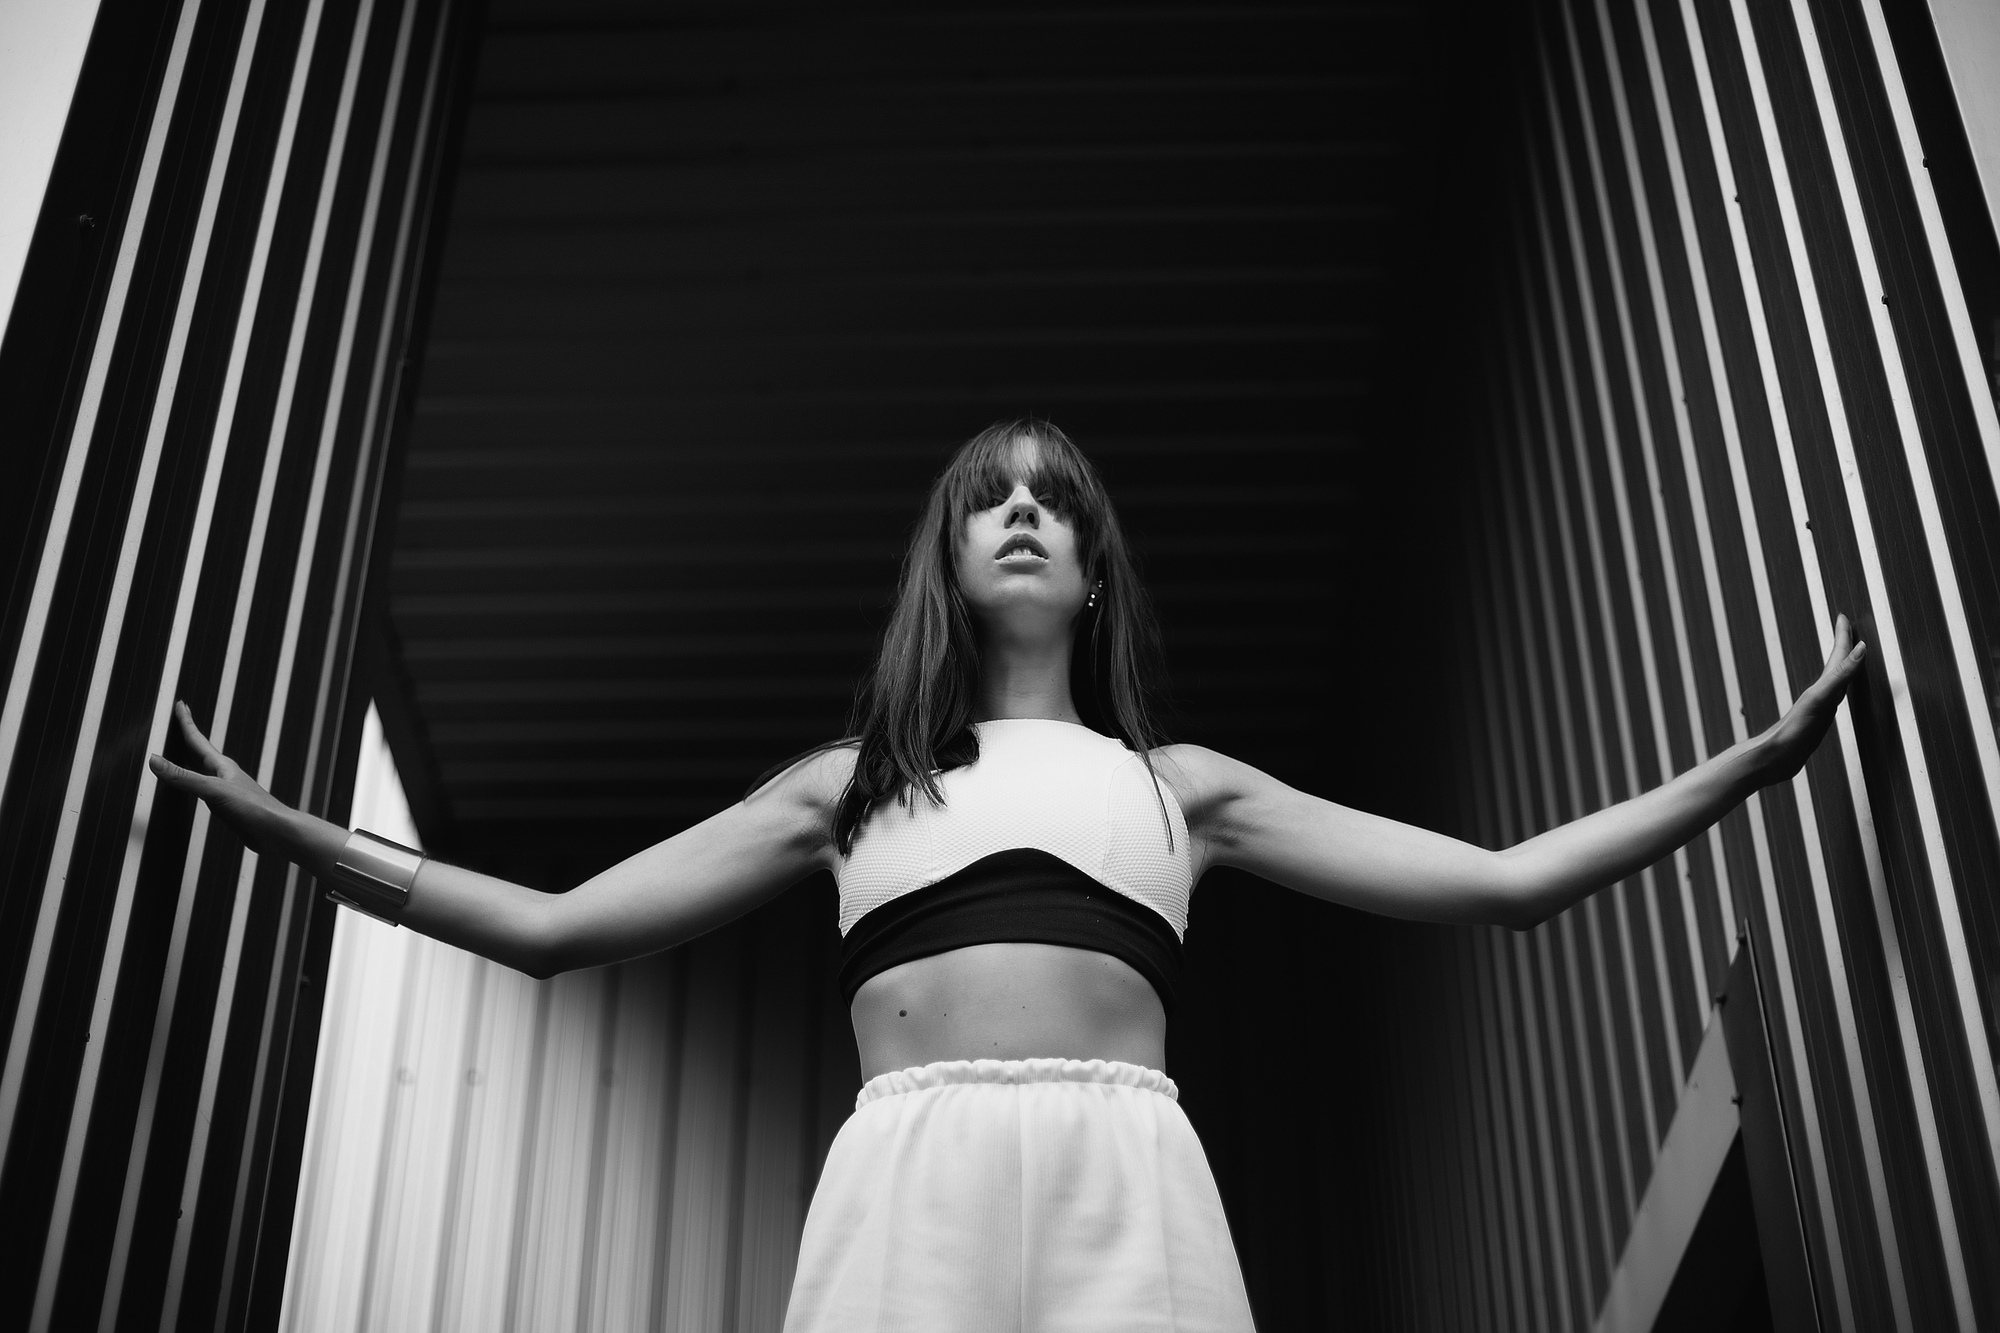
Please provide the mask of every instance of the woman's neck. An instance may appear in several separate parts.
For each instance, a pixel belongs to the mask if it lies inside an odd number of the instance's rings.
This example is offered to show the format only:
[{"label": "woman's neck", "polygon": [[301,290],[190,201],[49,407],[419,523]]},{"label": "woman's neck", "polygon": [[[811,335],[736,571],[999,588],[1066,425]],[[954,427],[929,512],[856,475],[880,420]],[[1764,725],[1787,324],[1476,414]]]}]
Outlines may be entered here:
[{"label": "woman's neck", "polygon": [[1034,643],[983,643],[975,718],[981,721],[1009,718],[1037,718],[1080,723],[1070,687],[1071,643],[1067,639]]}]

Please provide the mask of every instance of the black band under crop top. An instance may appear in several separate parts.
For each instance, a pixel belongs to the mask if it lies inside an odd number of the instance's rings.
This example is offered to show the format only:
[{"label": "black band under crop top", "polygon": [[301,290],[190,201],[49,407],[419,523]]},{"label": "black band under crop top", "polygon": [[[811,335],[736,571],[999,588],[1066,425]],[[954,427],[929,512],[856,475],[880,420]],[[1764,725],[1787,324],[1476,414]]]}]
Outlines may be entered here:
[{"label": "black band under crop top", "polygon": [[905,802],[884,801],[866,819],[838,873],[843,941],[840,983],[848,1002],[869,978],[900,963],[979,943],[1037,942],[1090,949],[1117,957],[1146,977],[1172,1012],[1193,873],[1186,823],[1170,788],[1156,787],[1143,760],[1119,742],[1078,725],[1042,719],[1008,719],[975,724],[981,749],[977,762],[938,775],[946,800],[938,806],[918,793]]}]

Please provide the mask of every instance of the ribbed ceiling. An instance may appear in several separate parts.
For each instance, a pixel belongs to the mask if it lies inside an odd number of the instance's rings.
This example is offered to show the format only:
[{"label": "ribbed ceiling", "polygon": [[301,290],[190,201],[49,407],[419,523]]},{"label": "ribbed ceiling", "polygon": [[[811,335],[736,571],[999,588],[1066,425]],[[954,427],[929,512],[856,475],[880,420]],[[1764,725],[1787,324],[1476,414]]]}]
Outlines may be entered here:
[{"label": "ribbed ceiling", "polygon": [[1415,22],[1394,7],[1009,4],[987,7],[499,2],[492,6],[446,246],[395,540],[391,613],[428,762],[415,774],[481,859],[539,879],[584,871],[711,812],[771,763],[838,732],[882,621],[903,540],[928,481],[953,445],[995,419],[1045,414],[1098,459],[1138,546],[1167,631],[1177,731],[1309,783],[1354,724],[1356,676],[1332,666],[1379,610],[1377,455],[1398,443],[1376,427],[1412,144],[1408,109]]}]

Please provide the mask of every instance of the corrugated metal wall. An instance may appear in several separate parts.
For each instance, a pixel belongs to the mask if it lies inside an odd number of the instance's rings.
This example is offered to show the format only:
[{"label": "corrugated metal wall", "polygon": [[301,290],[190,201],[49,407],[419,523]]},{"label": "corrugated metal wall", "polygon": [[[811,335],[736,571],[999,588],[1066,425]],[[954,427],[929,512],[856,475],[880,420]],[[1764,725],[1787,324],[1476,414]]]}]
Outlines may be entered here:
[{"label": "corrugated metal wall", "polygon": [[349,663],[413,317],[464,21],[444,0],[188,0],[103,5],[0,359],[7,443],[0,461],[0,565],[9,571],[0,637],[0,1020],[7,1044],[0,1072],[0,1323],[46,1330],[267,1325],[276,1315],[332,913],[289,866],[261,862],[183,799],[161,797],[142,757],[166,746],[170,704],[183,697],[217,740],[284,799],[340,818],[349,793],[338,759],[361,722],[350,706]]},{"label": "corrugated metal wall", "polygon": [[1991,232],[1946,233],[1905,81],[1880,0],[1561,0],[1535,6],[1520,89],[1480,447],[1468,492],[1463,725],[1458,758],[1466,834],[1498,847],[1651,786],[1768,725],[1820,669],[1837,611],[1856,617],[1872,656],[1835,733],[1799,778],[1768,790],[1669,861],[1525,935],[1483,930],[1425,937],[1412,956],[1431,998],[1404,1008],[1386,1172],[1401,1262],[1384,1276],[1384,1306],[1399,1327],[1587,1328],[1596,1317],[1744,924],[1765,966],[1773,1048],[1819,1307],[1826,1326],[1849,1330],[1995,1327],[2000,1310],[2000,1099],[1994,1065],[2000,757],[1992,717],[2000,595],[1994,548],[2000,433],[1951,245],[1991,245]]},{"label": "corrugated metal wall", "polygon": [[[342,913],[335,932],[281,1327],[307,1333],[383,1328],[494,1330],[630,1329],[777,1330],[783,1322],[804,1214],[825,1153],[860,1084],[853,1041],[833,981],[830,906],[818,881],[737,925],[665,955],[541,981],[355,913]],[[361,741],[353,823],[414,844],[417,834],[373,715]]]}]

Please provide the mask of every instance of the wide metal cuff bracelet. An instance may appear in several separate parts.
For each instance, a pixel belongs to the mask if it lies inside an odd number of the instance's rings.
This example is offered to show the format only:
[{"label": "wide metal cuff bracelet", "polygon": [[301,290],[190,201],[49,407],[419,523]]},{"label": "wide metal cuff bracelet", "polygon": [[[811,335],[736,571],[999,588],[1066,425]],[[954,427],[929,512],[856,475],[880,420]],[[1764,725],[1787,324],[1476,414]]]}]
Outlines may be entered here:
[{"label": "wide metal cuff bracelet", "polygon": [[362,830],[352,831],[329,876],[328,897],[393,925],[397,925],[415,877],[426,857],[423,853]]}]

